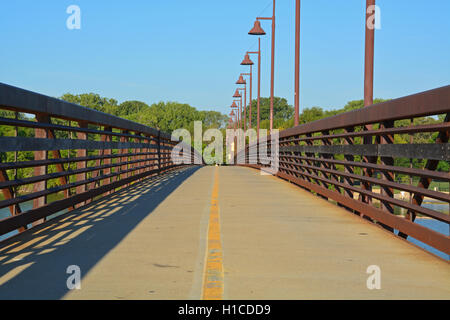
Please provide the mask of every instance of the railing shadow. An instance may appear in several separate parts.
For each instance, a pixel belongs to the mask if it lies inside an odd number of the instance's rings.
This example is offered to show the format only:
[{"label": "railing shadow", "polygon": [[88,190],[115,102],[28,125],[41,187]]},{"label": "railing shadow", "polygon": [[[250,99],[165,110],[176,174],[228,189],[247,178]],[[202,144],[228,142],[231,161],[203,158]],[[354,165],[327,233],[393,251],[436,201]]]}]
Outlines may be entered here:
[{"label": "railing shadow", "polygon": [[112,249],[116,246],[145,218],[177,188],[180,184],[191,176],[200,167],[189,167],[179,170],[175,170],[160,176],[148,179],[117,192],[110,196],[60,216],[45,223],[40,226],[8,240],[0,244],[0,299],[61,299],[68,291],[67,280],[70,275],[66,272],[69,265],[79,265],[83,277]]}]

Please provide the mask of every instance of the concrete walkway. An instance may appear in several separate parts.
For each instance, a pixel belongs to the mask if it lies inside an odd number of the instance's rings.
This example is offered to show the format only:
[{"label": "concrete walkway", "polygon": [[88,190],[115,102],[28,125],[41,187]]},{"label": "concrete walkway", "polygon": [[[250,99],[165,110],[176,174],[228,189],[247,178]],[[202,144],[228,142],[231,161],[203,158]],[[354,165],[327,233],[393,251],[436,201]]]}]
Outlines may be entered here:
[{"label": "concrete walkway", "polygon": [[[245,299],[450,299],[450,265],[366,222],[346,211],[280,179],[270,176],[261,176],[257,170],[239,167],[204,167],[182,169],[144,182],[117,193],[108,199],[99,201],[50,221],[36,229],[0,244],[0,299],[198,299],[202,298]],[[69,276],[66,272],[68,265],[80,266],[82,277],[81,290],[68,290],[66,283]],[[377,265],[381,272],[381,290],[368,290],[366,283],[368,278],[367,267]]]}]

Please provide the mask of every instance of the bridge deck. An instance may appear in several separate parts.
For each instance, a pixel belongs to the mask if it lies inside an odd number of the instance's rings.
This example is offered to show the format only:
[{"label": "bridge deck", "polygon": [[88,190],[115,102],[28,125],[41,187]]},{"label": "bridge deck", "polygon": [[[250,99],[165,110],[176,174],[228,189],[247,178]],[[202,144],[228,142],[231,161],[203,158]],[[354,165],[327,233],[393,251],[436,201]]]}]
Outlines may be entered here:
[{"label": "bridge deck", "polygon": [[[239,167],[204,167],[178,170],[158,178],[135,185],[108,198],[62,216],[0,245],[0,298],[77,299],[187,299],[210,298],[239,299],[417,299],[450,299],[450,269],[448,264],[364,221],[346,211],[278,178],[260,175],[256,170]],[[378,265],[381,270],[381,290],[367,290],[366,283],[368,276],[366,270],[369,265]],[[68,265],[79,265],[82,275],[81,290],[67,290]]]}]

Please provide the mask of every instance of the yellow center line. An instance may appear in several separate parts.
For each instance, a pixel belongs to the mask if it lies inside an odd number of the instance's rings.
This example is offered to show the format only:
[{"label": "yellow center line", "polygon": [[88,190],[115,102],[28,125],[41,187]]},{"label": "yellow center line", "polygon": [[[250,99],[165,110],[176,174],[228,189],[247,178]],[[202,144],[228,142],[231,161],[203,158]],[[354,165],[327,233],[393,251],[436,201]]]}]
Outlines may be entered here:
[{"label": "yellow center line", "polygon": [[207,246],[207,251],[203,282],[203,292],[202,296],[204,300],[221,300],[223,297],[224,286],[223,281],[223,257],[220,233],[220,221],[218,197],[219,181],[218,167],[216,166],[214,176],[214,183],[212,195],[209,219]]}]

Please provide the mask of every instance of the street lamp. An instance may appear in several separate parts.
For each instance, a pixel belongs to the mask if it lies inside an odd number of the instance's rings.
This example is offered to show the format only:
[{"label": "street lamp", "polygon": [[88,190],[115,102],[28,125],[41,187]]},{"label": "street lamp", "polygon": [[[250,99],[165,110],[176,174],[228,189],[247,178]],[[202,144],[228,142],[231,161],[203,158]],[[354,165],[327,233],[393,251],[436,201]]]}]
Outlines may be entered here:
[{"label": "street lamp", "polygon": [[265,31],[261,28],[260,20],[272,20],[272,38],[271,59],[271,85],[270,108],[270,132],[273,128],[273,115],[274,93],[274,78],[275,46],[275,8],[276,8],[275,4],[275,0],[273,0],[273,13],[272,17],[257,17],[253,28],[249,32],[250,35],[266,35]]},{"label": "street lamp", "polygon": [[243,105],[244,115],[244,131],[246,131],[247,115],[246,111],[247,109],[247,89],[246,82],[244,79],[242,73],[236,83],[236,84],[240,85],[244,85],[244,89],[240,88],[239,90],[244,90],[244,101]]},{"label": "street lamp", "polygon": [[[244,76],[249,76],[250,85],[249,94],[249,103],[247,104],[247,101],[245,97],[246,104],[245,105],[246,109],[244,110],[247,110],[247,106],[248,104],[249,110],[249,116],[250,114],[248,121],[249,119],[248,128],[252,129],[251,128],[251,117],[252,107],[252,103],[251,98],[252,100],[252,72],[248,73],[242,73],[239,75]],[[252,71],[251,69],[250,71]]]},{"label": "street lamp", "polygon": [[[242,96],[239,91],[239,89],[236,89],[235,94],[234,92],[233,98],[238,98],[240,99],[239,114],[239,119],[242,119],[241,117],[242,113],[241,111],[242,105]],[[239,126],[240,129],[242,126],[242,120],[241,120]]]},{"label": "street lamp", "polygon": [[[242,115],[243,111],[245,114],[244,102],[243,104],[242,93],[240,99],[240,105],[241,118],[242,120]],[[245,121],[246,122],[245,116],[246,117],[244,113],[244,119],[243,123],[241,120],[241,126],[243,126],[244,132],[246,127]],[[240,88],[236,89],[239,91],[243,91],[245,90],[246,92],[246,88]],[[246,97],[246,94],[245,95]]]},{"label": "street lamp", "polygon": [[[229,115],[230,115],[229,124],[230,124],[230,128],[231,130],[231,126],[233,122],[233,118],[235,115],[234,111],[232,110]],[[235,127],[236,130],[236,121],[234,121]]]},{"label": "street lamp", "polygon": [[[232,127],[232,125],[233,121],[231,117],[229,119],[228,128],[229,129],[233,128]],[[229,115],[231,116],[231,114]]]},{"label": "street lamp", "polygon": [[[233,108],[239,108],[237,104],[236,106],[236,101],[233,101],[232,105],[231,106],[233,112]],[[240,126],[239,121],[240,123],[240,120],[238,116],[238,114],[236,116],[236,122],[238,125],[239,126]],[[238,113],[238,109],[237,112]]]},{"label": "street lamp", "polygon": [[242,98],[238,99],[240,100],[234,100],[235,103],[237,103],[236,112],[238,113],[239,119],[239,128],[242,128]]},{"label": "street lamp", "polygon": [[246,81],[244,79],[242,74],[240,74],[238,81],[235,83],[241,85],[243,84],[246,84]]},{"label": "street lamp", "polygon": [[259,40],[259,47],[257,52],[246,52],[244,59],[241,63],[241,65],[246,65],[250,66],[250,73],[245,73],[241,75],[249,75],[250,77],[250,95],[249,116],[249,127],[252,128],[252,78],[253,70],[252,72],[253,61],[250,59],[249,54],[258,54],[258,87],[257,108],[257,133],[259,133],[259,118],[260,96],[260,74],[261,58],[260,41],[260,37]]}]

